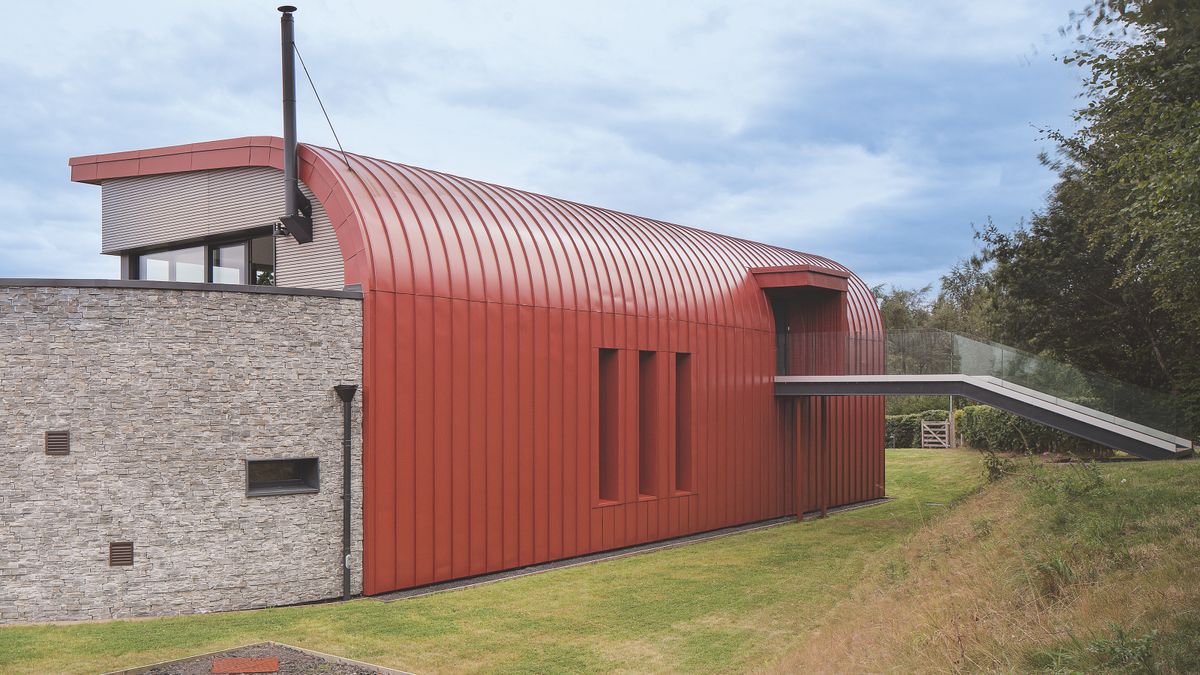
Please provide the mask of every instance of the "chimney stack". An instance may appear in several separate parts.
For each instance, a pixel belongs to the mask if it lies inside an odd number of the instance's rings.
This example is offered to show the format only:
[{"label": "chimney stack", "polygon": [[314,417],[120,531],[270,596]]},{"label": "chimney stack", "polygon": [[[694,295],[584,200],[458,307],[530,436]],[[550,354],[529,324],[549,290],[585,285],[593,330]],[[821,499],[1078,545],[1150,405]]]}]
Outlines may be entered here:
[{"label": "chimney stack", "polygon": [[294,237],[299,244],[312,241],[311,205],[299,189],[296,120],[294,21],[293,14],[297,7],[286,5],[278,8],[281,13],[281,38],[284,144],[285,212],[278,223],[282,231]]}]

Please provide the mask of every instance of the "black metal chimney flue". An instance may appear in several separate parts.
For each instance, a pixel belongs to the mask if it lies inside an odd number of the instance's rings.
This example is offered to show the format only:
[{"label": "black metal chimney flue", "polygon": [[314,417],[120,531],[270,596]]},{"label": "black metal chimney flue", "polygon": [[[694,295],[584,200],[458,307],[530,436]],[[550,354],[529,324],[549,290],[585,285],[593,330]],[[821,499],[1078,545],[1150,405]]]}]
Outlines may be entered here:
[{"label": "black metal chimney flue", "polygon": [[296,120],[294,21],[293,14],[297,7],[287,5],[278,7],[281,14],[281,38],[284,144],[285,212],[279,221],[282,230],[294,237],[298,243],[306,243],[312,240],[312,228],[310,204],[299,189]]}]

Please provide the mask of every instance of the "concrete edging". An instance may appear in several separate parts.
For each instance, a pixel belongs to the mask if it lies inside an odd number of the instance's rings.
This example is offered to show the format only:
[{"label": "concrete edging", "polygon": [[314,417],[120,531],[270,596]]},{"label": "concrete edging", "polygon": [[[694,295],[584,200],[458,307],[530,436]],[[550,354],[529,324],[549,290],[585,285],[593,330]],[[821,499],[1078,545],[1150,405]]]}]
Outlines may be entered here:
[{"label": "concrete edging", "polygon": [[236,650],[264,645],[292,649],[308,655],[342,665],[346,665],[371,671],[380,675],[414,675],[407,671],[403,671],[325,653],[275,641],[264,641],[247,644],[150,664],[125,669],[106,672],[101,675],[140,675],[157,668],[162,668],[183,662],[215,656]]}]

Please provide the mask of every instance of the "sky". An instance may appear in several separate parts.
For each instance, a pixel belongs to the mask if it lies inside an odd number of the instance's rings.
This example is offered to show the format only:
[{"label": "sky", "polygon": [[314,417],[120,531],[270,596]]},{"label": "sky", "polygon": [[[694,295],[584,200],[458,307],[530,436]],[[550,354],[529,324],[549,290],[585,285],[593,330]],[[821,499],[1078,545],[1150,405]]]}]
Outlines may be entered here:
[{"label": "sky", "polygon": [[[1080,105],[1080,71],[1058,61],[1072,46],[1058,31],[1083,3],[1033,0],[799,2],[795,0],[624,2],[451,1],[434,3],[296,0],[297,43],[346,150],[824,255],[847,265],[872,285],[924,286],[974,251],[973,227],[991,220],[1007,230],[1040,207],[1055,178],[1036,158],[1053,147],[1041,130],[1073,128],[1072,110]],[[250,135],[280,135],[278,2],[207,0],[200,2],[41,2],[8,6],[0,34],[0,277],[117,277],[117,260],[99,254],[100,190],[69,182],[68,157]],[[334,140],[304,79],[298,86],[300,141],[331,146]]]}]

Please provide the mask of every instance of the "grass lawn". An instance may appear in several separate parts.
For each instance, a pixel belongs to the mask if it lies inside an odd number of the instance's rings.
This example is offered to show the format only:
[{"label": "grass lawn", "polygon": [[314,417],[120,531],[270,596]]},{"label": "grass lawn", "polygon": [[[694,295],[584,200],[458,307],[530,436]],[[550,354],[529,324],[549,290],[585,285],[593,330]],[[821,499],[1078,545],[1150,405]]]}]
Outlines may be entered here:
[{"label": "grass lawn", "polygon": [[510,672],[783,670],[795,672],[1033,671],[1200,672],[1200,587],[1194,574],[1200,558],[1200,461],[1107,464],[1097,467],[1053,466],[1021,460],[1016,474],[983,488],[982,456],[970,451],[888,450],[888,504],[683,547],[389,604],[374,600],[166,619],[0,628],[0,673],[92,672],[153,662],[269,639],[416,672],[481,670]]},{"label": "grass lawn", "polygon": [[342,603],[163,619],[1,628],[0,633],[0,673],[93,672],[143,664],[264,640],[273,640],[417,672],[466,670],[551,671],[742,669],[774,662],[792,650],[839,600],[847,597],[867,564],[881,549],[894,548],[945,507],[925,506],[926,502],[948,503],[973,491],[983,479],[977,454],[961,451],[889,450],[887,468],[888,492],[896,501],[867,509],[663,551],[387,604],[368,599]]}]

